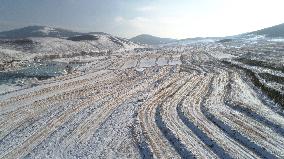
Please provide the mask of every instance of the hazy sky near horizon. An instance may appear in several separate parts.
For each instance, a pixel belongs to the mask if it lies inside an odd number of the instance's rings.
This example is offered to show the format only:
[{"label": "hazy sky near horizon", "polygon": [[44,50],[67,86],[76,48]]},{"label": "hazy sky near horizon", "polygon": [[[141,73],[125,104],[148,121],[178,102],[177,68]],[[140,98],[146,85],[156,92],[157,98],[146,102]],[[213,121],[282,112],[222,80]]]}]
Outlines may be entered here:
[{"label": "hazy sky near horizon", "polygon": [[234,35],[246,32],[257,30],[262,28],[284,23],[284,0],[0,0],[0,31],[13,29],[30,25],[44,25],[65,28],[83,32],[94,31],[101,31],[124,37],[132,37],[141,34],[150,34],[161,37],[182,38],[197,37],[220,36]]}]

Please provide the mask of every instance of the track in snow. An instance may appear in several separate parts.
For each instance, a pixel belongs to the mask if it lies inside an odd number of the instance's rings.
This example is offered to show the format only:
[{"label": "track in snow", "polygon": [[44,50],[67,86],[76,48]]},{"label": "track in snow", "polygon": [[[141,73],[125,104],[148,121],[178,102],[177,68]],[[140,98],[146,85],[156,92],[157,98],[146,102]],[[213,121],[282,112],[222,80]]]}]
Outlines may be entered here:
[{"label": "track in snow", "polygon": [[0,108],[0,158],[42,158],[46,157],[57,158],[284,158],[284,117],[260,98],[260,94],[250,82],[243,78],[245,72],[224,64],[207,53],[200,52],[192,54],[188,53],[181,54],[177,53],[167,54],[160,53],[152,54],[148,53],[136,55],[122,55],[122,57],[115,57],[91,64],[90,68],[84,73],[77,73],[46,81],[38,86],[1,95]]}]

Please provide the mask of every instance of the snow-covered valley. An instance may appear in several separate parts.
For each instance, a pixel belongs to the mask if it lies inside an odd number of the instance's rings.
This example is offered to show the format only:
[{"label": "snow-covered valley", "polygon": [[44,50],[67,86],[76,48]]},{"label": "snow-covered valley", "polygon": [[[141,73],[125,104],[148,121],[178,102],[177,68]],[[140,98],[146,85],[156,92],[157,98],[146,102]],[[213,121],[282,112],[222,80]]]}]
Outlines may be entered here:
[{"label": "snow-covered valley", "polygon": [[[0,47],[1,64],[0,81],[0,158],[6,159],[23,158],[284,158],[284,104],[283,100],[284,88],[284,52],[284,42],[260,39],[245,42],[235,41],[224,42],[212,41],[200,42],[180,45],[176,44],[158,46],[154,47],[136,44],[127,40],[105,34],[96,34],[89,36],[71,38],[45,37],[36,37],[18,41],[9,39],[1,40]],[[52,29],[41,30],[46,34]]]}]

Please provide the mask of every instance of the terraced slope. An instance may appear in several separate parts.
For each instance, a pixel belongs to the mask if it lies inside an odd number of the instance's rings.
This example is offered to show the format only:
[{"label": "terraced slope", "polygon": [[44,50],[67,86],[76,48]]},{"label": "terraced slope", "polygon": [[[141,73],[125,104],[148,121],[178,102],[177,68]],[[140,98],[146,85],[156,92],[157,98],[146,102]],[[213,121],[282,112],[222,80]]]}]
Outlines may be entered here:
[{"label": "terraced slope", "polygon": [[223,63],[206,52],[186,53],[164,53],[167,51],[154,53],[126,54],[92,62],[88,66],[80,68],[80,72],[44,81],[39,86],[0,95],[0,158],[6,159],[23,158],[270,158],[284,158],[284,116],[281,109],[272,109],[276,105],[257,89],[242,70]]}]

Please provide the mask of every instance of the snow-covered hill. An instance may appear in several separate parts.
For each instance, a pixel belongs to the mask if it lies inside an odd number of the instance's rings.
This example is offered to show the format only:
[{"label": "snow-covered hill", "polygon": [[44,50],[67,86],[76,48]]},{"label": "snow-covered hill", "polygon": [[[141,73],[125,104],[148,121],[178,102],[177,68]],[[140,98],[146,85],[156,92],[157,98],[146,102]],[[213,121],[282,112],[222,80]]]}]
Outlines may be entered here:
[{"label": "snow-covered hill", "polygon": [[55,28],[46,26],[30,26],[22,28],[21,28],[8,31],[0,32],[0,38],[11,39],[15,39],[33,37],[67,37],[71,36],[80,35],[81,33],[68,30],[59,28]]},{"label": "snow-covered hill", "polygon": [[141,46],[137,44],[126,39],[113,36],[109,34],[99,32],[85,33],[81,33],[70,31],[64,29],[60,29],[48,27],[34,26],[19,29],[0,33],[0,37],[3,37],[0,41],[0,57],[4,57],[6,58],[1,58],[0,62],[22,59],[20,58],[25,57],[25,60],[31,60],[35,58],[39,59],[44,58],[48,58],[52,59],[57,58],[62,58],[88,55],[92,56],[98,53],[105,53],[110,54],[114,52],[120,52],[134,49],[135,48],[140,48]]},{"label": "snow-covered hill", "polygon": [[266,37],[279,38],[284,38],[284,23],[274,26],[266,28],[256,31],[249,33],[250,34],[261,35],[265,35]]},{"label": "snow-covered hill", "polygon": [[162,38],[150,35],[144,34],[141,35],[139,35],[130,39],[131,41],[142,44],[153,45],[165,44],[170,43],[178,40],[174,39],[168,38]]}]

